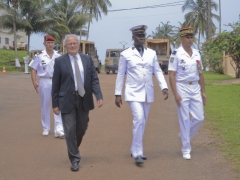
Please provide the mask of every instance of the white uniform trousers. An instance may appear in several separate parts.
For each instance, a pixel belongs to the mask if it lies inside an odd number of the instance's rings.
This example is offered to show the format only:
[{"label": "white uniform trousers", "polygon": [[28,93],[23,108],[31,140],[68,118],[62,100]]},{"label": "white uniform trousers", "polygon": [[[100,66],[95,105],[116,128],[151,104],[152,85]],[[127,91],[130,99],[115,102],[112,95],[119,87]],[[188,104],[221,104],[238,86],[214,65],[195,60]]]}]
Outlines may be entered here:
[{"label": "white uniform trousers", "polygon": [[151,104],[152,103],[142,102],[136,102],[130,101],[129,104],[132,112],[133,118],[133,125],[132,129],[133,137],[131,148],[131,152],[133,157],[135,158],[138,156],[143,156],[143,143],[142,141],[144,133],[145,127],[147,120]]},{"label": "white uniform trousers", "polygon": [[[51,99],[52,83],[52,79],[48,78],[39,78],[39,93],[41,108],[41,120],[43,128],[43,130],[51,131],[50,130],[50,110],[52,109],[51,106]],[[59,131],[63,131],[61,112],[60,115],[55,115],[54,113],[54,132]]]},{"label": "white uniform trousers", "polygon": [[202,98],[200,89],[200,85],[196,82],[190,85],[191,84],[185,83],[181,83],[177,82],[176,84],[177,90],[182,99],[180,108],[177,106],[179,125],[180,123],[180,131],[182,143],[182,153],[190,153],[191,151],[191,147],[190,142],[197,132],[202,123],[204,119],[204,114]]}]

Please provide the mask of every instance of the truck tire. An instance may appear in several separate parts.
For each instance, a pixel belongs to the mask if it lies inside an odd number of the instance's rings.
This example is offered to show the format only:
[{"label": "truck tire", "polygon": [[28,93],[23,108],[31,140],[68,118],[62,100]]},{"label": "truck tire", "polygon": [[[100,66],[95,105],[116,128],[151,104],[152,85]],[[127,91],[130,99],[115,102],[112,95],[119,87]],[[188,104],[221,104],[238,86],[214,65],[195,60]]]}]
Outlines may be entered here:
[{"label": "truck tire", "polygon": [[112,70],[112,73],[115,74],[115,70]]},{"label": "truck tire", "polygon": [[108,74],[109,74],[109,70],[108,72],[105,73]]}]

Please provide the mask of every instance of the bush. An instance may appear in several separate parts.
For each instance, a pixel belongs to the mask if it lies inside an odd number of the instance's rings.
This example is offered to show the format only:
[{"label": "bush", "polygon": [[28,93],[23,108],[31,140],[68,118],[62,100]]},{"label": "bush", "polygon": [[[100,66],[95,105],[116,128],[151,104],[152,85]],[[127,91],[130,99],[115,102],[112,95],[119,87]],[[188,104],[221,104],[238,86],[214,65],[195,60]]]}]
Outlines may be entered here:
[{"label": "bush", "polygon": [[216,68],[215,72],[216,70],[216,73],[223,74],[224,74],[224,67],[222,66],[218,66],[220,67]]}]

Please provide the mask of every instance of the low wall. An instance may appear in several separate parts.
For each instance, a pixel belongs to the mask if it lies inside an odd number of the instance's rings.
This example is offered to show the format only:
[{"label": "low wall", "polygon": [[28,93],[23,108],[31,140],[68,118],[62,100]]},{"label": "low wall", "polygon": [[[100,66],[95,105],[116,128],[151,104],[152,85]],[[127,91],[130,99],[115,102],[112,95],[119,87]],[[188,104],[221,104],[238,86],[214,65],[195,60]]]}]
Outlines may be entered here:
[{"label": "low wall", "polygon": [[228,55],[223,55],[223,60],[222,64],[224,68],[224,74],[234,77],[235,77],[235,70],[233,68],[231,64],[232,63],[235,68],[235,64],[233,60],[232,62],[232,58]]}]

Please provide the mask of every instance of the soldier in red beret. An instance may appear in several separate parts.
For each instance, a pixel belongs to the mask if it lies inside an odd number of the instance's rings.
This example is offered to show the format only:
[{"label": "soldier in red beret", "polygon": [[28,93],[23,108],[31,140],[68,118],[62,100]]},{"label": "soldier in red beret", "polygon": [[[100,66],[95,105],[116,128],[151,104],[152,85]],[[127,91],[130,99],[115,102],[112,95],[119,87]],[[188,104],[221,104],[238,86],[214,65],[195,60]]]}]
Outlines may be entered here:
[{"label": "soldier in red beret", "polygon": [[[29,65],[32,68],[31,75],[33,85],[37,93],[39,94],[41,106],[41,120],[43,128],[43,132],[42,135],[45,136],[49,135],[50,129],[50,117],[51,101],[52,79],[54,69],[53,69],[55,61],[55,57],[56,58],[62,55],[53,49],[55,44],[55,40],[52,36],[48,35],[44,35],[44,41],[43,43],[46,49],[47,50],[44,50],[38,55],[35,58]],[[54,134],[56,138],[63,138],[65,137],[63,129],[62,122],[61,114],[58,115],[54,114],[54,121],[55,119],[54,128]],[[39,78],[39,82],[37,82],[36,77],[37,75]]]}]

